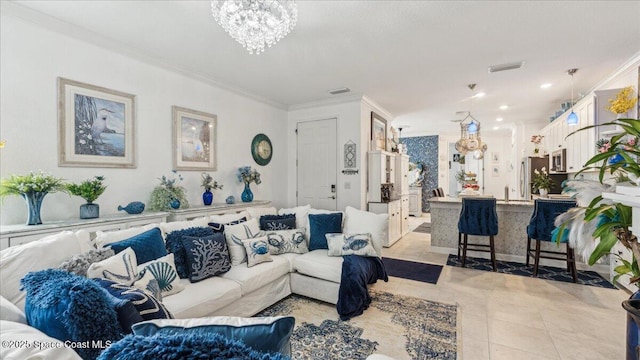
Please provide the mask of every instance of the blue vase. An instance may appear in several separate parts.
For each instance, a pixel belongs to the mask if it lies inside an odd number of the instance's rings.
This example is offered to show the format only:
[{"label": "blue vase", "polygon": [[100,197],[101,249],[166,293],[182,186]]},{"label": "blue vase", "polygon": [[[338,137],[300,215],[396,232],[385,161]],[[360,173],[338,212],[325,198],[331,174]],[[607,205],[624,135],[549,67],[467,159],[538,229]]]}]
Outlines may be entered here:
[{"label": "blue vase", "polygon": [[626,344],[626,360],[638,360],[638,354],[637,349],[640,344],[640,299],[640,291],[636,291],[628,300],[623,301],[622,306],[627,312],[627,321]]},{"label": "blue vase", "polygon": [[26,225],[35,225],[42,224],[40,212],[41,212],[41,208],[44,197],[47,195],[47,192],[31,192],[27,193],[23,193],[21,194],[25,200],[27,205],[28,211],[28,217]]},{"label": "blue vase", "polygon": [[178,199],[173,199],[169,204],[172,209],[176,209],[180,208],[181,203],[180,202]]},{"label": "blue vase", "polygon": [[253,194],[249,186],[249,183],[245,183],[245,187],[244,190],[241,195],[241,198],[243,202],[252,202],[253,200]]},{"label": "blue vase", "polygon": [[212,204],[213,200],[213,194],[210,190],[206,190],[203,194],[202,196],[204,205],[208,206]]}]

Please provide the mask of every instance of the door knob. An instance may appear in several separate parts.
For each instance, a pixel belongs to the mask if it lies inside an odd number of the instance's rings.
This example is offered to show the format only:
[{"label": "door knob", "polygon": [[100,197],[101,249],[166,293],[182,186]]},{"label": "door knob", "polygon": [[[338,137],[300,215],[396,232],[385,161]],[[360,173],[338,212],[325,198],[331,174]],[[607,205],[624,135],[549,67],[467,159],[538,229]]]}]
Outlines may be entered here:
[{"label": "door knob", "polygon": [[336,199],[336,196],[335,195],[333,196],[327,197],[330,199]]}]

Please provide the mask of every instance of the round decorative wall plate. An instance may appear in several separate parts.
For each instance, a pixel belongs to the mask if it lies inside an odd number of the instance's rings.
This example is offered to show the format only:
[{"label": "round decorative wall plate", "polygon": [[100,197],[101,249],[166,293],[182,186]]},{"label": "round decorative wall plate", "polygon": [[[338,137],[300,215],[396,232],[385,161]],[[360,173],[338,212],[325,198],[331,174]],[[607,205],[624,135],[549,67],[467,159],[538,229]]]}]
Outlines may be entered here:
[{"label": "round decorative wall plate", "polygon": [[264,166],[268,164],[271,160],[273,151],[272,150],[272,144],[269,138],[264,134],[257,134],[252,141],[251,148],[251,152],[254,159],[258,165]]}]

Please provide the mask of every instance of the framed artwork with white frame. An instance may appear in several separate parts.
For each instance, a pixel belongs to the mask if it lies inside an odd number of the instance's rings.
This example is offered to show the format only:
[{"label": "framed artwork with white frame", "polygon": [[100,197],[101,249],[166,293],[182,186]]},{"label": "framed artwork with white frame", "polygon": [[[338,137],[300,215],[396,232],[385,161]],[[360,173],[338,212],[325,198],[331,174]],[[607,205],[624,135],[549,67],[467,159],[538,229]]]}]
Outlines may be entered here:
[{"label": "framed artwork with white frame", "polygon": [[58,96],[59,166],[66,167],[91,167],[136,168],[135,129],[135,95],[63,78],[58,78]]},{"label": "framed artwork with white frame", "polygon": [[217,171],[216,152],[217,115],[176,106],[172,106],[173,128],[173,164],[175,170]]},{"label": "framed artwork with white frame", "polygon": [[379,150],[386,151],[387,133],[387,120],[375,112],[371,112],[371,132],[372,150]]},{"label": "framed artwork with white frame", "polygon": [[498,152],[492,152],[491,155],[491,159],[493,164],[499,164],[500,162],[499,156],[500,158],[500,156]]}]

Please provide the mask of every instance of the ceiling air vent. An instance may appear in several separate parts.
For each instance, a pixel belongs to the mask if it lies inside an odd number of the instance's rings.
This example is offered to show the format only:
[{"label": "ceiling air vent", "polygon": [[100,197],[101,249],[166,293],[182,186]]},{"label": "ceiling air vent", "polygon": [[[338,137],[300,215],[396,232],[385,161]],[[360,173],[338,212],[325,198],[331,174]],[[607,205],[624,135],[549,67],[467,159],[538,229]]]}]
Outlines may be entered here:
[{"label": "ceiling air vent", "polygon": [[350,89],[346,87],[342,87],[342,88],[333,89],[328,91],[329,94],[335,95],[350,92]]},{"label": "ceiling air vent", "polygon": [[503,71],[512,70],[521,68],[524,64],[524,61],[519,61],[521,62],[517,62],[504,64],[490,66],[488,69],[488,72],[491,73]]}]

